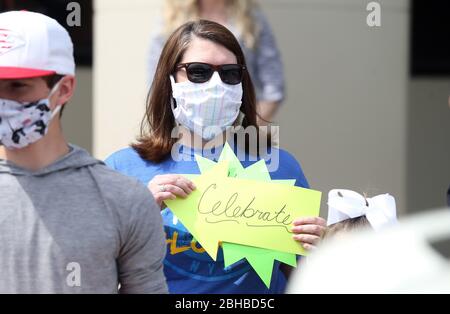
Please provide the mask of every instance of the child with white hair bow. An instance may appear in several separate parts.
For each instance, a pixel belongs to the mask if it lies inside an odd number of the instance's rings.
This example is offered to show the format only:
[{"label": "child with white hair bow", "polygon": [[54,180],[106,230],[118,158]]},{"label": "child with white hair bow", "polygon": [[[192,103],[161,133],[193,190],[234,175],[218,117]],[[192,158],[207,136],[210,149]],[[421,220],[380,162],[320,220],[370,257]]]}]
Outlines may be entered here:
[{"label": "child with white hair bow", "polygon": [[327,238],[343,232],[350,232],[364,228],[371,227],[376,231],[393,224],[397,223],[395,198],[388,194],[379,195],[371,198],[367,198],[354,191],[339,189],[334,189],[329,192],[328,197],[328,208],[327,229],[323,237]]}]

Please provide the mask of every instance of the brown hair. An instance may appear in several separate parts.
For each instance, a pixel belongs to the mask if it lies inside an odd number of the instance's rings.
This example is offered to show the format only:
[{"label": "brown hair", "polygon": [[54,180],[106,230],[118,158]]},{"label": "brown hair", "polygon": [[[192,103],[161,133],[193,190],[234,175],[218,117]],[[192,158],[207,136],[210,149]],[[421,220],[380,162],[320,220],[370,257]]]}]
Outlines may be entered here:
[{"label": "brown hair", "polygon": [[352,218],[336,223],[327,227],[322,237],[323,239],[334,236],[338,233],[343,232],[350,232],[358,230],[365,228],[370,227],[370,224],[366,217],[367,216],[359,216],[361,217]]},{"label": "brown hair", "polygon": [[[162,51],[151,87],[147,97],[146,112],[142,121],[140,136],[137,143],[131,145],[143,159],[155,162],[163,160],[171,151],[178,139],[171,137],[172,131],[176,124],[171,107],[172,91],[169,76],[176,72],[176,66],[180,63],[185,52],[194,38],[200,38],[212,41],[224,47],[233,53],[237,59],[237,63],[246,66],[244,54],[236,38],[227,28],[217,23],[204,20],[200,20],[183,24],[169,37]],[[255,91],[248,71],[244,71],[242,83],[243,93],[241,112],[246,114],[241,127],[253,126],[259,131],[256,122],[256,102]]]}]

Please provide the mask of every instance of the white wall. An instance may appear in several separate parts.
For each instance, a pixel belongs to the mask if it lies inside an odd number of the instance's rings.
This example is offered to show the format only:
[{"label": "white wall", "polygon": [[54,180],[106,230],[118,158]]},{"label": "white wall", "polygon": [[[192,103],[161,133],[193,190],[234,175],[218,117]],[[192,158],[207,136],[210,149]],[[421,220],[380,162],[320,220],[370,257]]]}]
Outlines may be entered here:
[{"label": "white wall", "polygon": [[[371,194],[388,192],[396,196],[400,211],[405,210],[406,202],[407,137],[408,43],[408,0],[381,1],[382,11],[382,26],[374,30],[366,26],[366,4],[370,1],[352,0],[265,0],[262,5],[274,28],[286,67],[288,98],[279,118],[281,129],[281,145],[289,150],[300,160],[312,186],[323,191],[336,187],[348,188]],[[146,91],[146,55],[152,24],[158,14],[161,0],[95,0],[94,130],[94,154],[101,159],[131,142],[138,133],[138,127],[144,111]]]},{"label": "white wall", "polygon": [[148,50],[150,36],[155,18],[160,14],[160,0],[95,0],[94,5],[94,106],[93,112],[95,123],[93,137],[94,147],[93,152],[96,157],[103,159],[115,151],[126,146],[135,139],[139,132],[140,122],[144,114],[146,94],[146,55]]},{"label": "white wall", "polygon": [[64,109],[62,122],[64,133],[66,136],[68,141],[92,152],[93,117],[92,116],[92,86],[93,82],[92,77],[92,69],[89,67],[77,67],[76,74],[76,80],[77,82],[75,92],[73,97]]}]

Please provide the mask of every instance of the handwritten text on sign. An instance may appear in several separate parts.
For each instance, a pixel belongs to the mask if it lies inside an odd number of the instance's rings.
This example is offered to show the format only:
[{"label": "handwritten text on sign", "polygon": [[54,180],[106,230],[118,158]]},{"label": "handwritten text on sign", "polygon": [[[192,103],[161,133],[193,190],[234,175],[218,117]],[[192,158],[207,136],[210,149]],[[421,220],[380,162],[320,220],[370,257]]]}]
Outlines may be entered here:
[{"label": "handwritten text on sign", "polygon": [[218,188],[217,183],[211,183],[202,194],[198,203],[197,209],[200,214],[205,216],[205,221],[208,223],[212,223],[233,222],[239,224],[245,220],[246,226],[253,227],[284,227],[289,234],[291,229],[287,227],[293,223],[293,218],[285,211],[286,207],[286,204],[280,204],[281,209],[272,211],[268,210],[255,209],[254,204],[256,200],[256,197],[252,195],[247,196],[246,199],[252,197],[250,201],[243,203],[242,200],[242,193],[235,192],[224,202],[213,197],[218,195],[214,193]]},{"label": "handwritten text on sign", "polygon": [[219,163],[214,169],[207,173],[192,179],[197,188],[188,198],[165,202],[168,206],[187,228],[213,259],[217,256],[218,241],[242,244],[257,247],[298,254],[304,254],[303,250],[299,244],[292,239],[291,229],[293,220],[299,217],[318,216],[319,212],[321,193],[317,191],[277,183],[240,179],[227,177],[227,163]]}]

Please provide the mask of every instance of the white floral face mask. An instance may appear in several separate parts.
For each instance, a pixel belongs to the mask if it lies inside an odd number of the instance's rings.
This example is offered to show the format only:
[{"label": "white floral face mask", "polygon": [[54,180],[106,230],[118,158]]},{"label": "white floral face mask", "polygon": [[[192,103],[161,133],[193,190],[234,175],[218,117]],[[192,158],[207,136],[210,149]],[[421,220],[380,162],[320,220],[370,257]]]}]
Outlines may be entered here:
[{"label": "white floral face mask", "polygon": [[20,149],[38,141],[47,134],[49,125],[54,116],[60,111],[61,107],[60,105],[52,112],[50,108],[50,98],[58,88],[59,82],[53,88],[46,99],[42,99],[31,103],[24,103],[12,100],[4,99],[0,99],[0,145],[4,146],[8,149]]},{"label": "white floral face mask", "polygon": [[210,140],[219,135],[235,122],[239,115],[243,94],[242,83],[235,85],[224,84],[216,71],[210,80],[204,83],[193,83],[189,81],[176,83],[174,77],[170,76],[173,98],[176,102],[176,106],[172,102],[172,109],[176,121],[190,130],[199,135],[206,140]]}]

